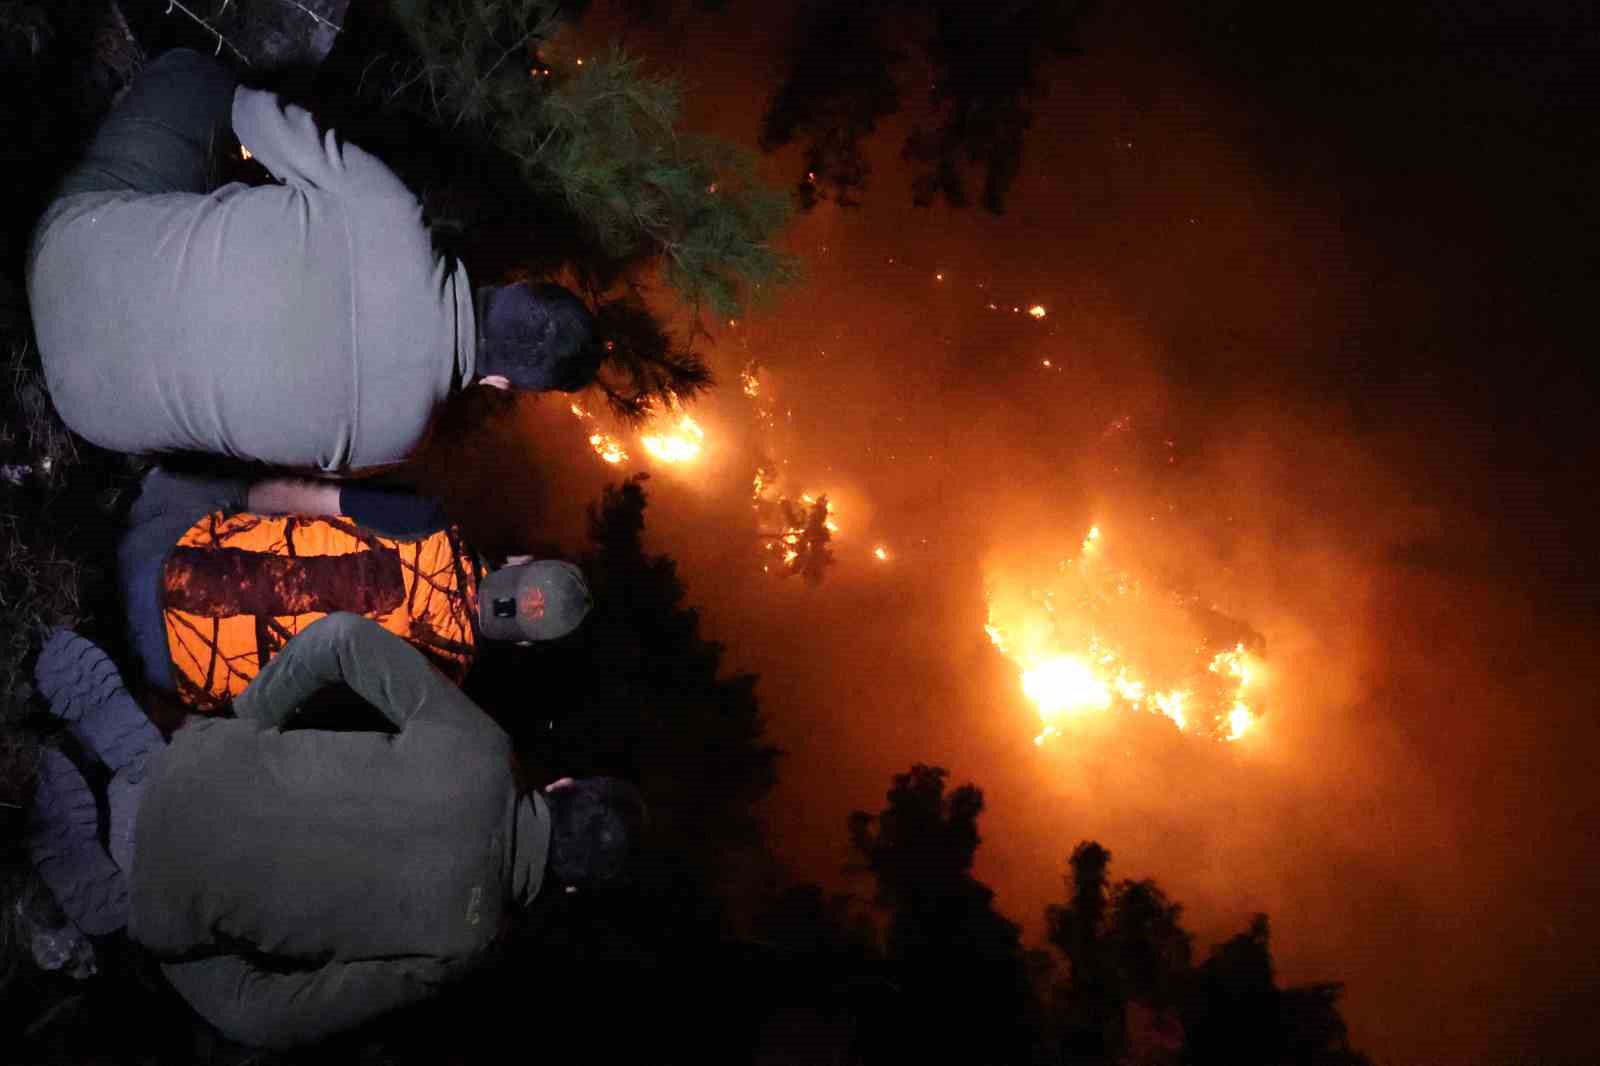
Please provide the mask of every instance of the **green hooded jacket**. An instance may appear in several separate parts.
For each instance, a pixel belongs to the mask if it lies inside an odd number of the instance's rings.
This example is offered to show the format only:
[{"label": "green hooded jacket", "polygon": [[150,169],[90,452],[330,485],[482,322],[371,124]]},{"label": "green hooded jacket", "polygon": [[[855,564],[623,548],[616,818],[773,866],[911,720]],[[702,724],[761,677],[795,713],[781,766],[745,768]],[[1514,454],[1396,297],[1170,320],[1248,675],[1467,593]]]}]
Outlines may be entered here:
[{"label": "green hooded jacket", "polygon": [[240,87],[233,98],[232,120],[239,139],[282,183],[255,187],[234,183],[206,193],[87,192],[65,197],[53,204],[36,229],[28,261],[28,292],[45,374],[55,404],[70,428],[100,446],[123,452],[199,451],[293,468],[345,474],[403,463],[422,442],[439,404],[473,377],[477,342],[473,300],[466,272],[434,252],[418,199],[379,159],[318,129],[310,114],[267,93]]},{"label": "green hooded jacket", "polygon": [[[161,959],[166,976],[197,1012],[230,1038],[254,1046],[282,1048],[319,1039],[419,1000],[482,961],[507,911],[530,904],[544,883],[551,819],[542,795],[518,792],[509,737],[414,649],[367,618],[336,613],[318,621],[290,641],[235,702],[236,718],[192,720],[150,761],[145,794],[138,808],[130,883],[129,935]],[[398,733],[286,729],[297,709],[321,689],[341,681],[388,718]]]}]

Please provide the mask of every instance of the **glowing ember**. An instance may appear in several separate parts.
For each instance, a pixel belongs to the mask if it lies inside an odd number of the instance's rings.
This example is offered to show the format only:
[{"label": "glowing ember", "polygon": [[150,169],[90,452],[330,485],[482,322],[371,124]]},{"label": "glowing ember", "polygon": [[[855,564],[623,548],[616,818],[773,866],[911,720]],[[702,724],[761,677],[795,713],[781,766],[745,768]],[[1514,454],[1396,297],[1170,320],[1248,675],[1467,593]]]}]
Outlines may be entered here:
[{"label": "glowing ember", "polygon": [[1078,557],[1061,561],[1041,587],[1031,587],[1016,574],[989,587],[986,632],[995,646],[1021,669],[1021,688],[1040,716],[1042,726],[1036,744],[1061,734],[1075,718],[1115,710],[1136,710],[1166,718],[1180,731],[1222,741],[1235,741],[1254,728],[1259,717],[1247,698],[1259,678],[1259,662],[1241,642],[1215,653],[1200,631],[1198,649],[1189,640],[1195,617],[1176,596],[1143,598],[1139,581],[1106,562],[1103,532],[1096,526],[1083,538]]},{"label": "glowing ember", "polygon": [[880,561],[887,561],[889,558],[889,554],[886,548],[882,546],[874,547],[873,555]]},{"label": "glowing ember", "polygon": [[1035,304],[1029,310],[1029,315],[1036,319],[1042,319],[1046,317],[1047,311],[1043,305]]},{"label": "glowing ember", "polygon": [[661,462],[672,464],[690,463],[699,458],[703,451],[705,432],[693,418],[685,414],[679,416],[676,424],[641,435],[640,442],[645,451]]}]

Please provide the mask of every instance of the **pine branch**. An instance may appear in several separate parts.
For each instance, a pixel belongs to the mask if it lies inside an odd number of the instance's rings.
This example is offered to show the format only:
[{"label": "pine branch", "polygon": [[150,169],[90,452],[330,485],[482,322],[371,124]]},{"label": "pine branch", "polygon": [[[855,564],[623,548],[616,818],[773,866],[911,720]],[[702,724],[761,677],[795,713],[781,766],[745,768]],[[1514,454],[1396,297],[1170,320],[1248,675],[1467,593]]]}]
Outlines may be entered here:
[{"label": "pine branch", "polygon": [[[335,23],[316,12],[308,8],[297,0],[279,0],[279,2],[286,3],[299,9],[319,24],[330,27],[336,34],[343,31],[343,26]],[[224,11],[232,0],[226,0],[223,6]]]},{"label": "pine branch", "polygon": [[[240,62],[247,66],[251,65],[249,59],[235,46],[222,35],[211,23],[197,15],[179,0],[167,0],[166,14],[171,14],[175,9],[181,12],[212,35],[216,39],[217,45],[216,54],[219,54],[225,45]],[[225,0],[217,14],[224,13],[233,0]]]}]

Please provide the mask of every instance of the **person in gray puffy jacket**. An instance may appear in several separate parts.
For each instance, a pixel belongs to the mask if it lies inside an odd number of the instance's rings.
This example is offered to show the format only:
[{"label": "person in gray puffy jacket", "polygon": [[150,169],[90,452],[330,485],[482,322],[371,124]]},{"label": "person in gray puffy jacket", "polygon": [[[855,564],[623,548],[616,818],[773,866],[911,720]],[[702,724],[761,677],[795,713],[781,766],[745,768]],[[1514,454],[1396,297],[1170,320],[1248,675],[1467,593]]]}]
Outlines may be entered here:
[{"label": "person in gray puffy jacket", "polygon": [[[71,429],[100,446],[132,454],[191,450],[335,476],[400,465],[420,447],[443,401],[471,385],[574,391],[592,382],[601,360],[589,313],[574,294],[554,284],[472,287],[464,269],[434,251],[417,196],[380,160],[317,126],[311,115],[267,92],[237,86],[234,73],[212,58],[180,48],[151,62],[106,120],[35,229],[26,266],[29,298],[46,379],[58,410]],[[217,153],[235,137],[279,182],[215,187]]]}]

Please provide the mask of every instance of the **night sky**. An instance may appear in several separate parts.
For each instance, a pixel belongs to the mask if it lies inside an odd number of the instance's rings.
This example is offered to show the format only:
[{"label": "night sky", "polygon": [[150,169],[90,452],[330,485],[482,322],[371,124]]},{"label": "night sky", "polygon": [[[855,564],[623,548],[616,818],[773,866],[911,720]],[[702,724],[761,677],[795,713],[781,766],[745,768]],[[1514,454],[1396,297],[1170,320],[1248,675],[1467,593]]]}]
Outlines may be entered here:
[{"label": "night sky", "polygon": [[[787,232],[808,277],[767,309],[717,330],[711,355],[722,386],[693,412],[707,430],[706,455],[690,467],[600,463],[564,403],[530,404],[527,440],[550,484],[523,509],[541,535],[576,542],[585,503],[622,470],[651,470],[650,546],[672,555],[733,668],[757,672],[772,736],[787,752],[767,814],[778,851],[798,875],[847,888],[847,812],[880,807],[890,776],[922,760],[985,789],[978,873],[1036,942],[1074,843],[1092,837],[1111,848],[1116,877],[1154,877],[1180,902],[1203,950],[1266,910],[1284,981],[1342,980],[1356,1044],[1383,1063],[1580,1061],[1598,1044],[1588,1017],[1600,978],[1596,814],[1594,438],[1597,23],[1587,8],[1444,4],[1370,17],[1348,4],[1284,14],[1243,3],[1208,5],[1204,16],[1110,10],[1089,27],[1085,57],[1055,67],[1006,215],[913,206],[899,151],[906,119],[889,122],[874,145],[875,182],[859,210],[822,205]],[[1136,711],[1087,716],[1043,744],[1017,669],[985,637],[985,586],[1071,556],[1096,524],[1119,567],[1139,576],[1153,604],[1178,591],[1258,633],[1264,644],[1260,721],[1235,744],[1198,738]],[[753,145],[789,20],[736,3],[726,15],[685,14],[626,40],[684,78],[691,124]],[[827,492],[838,507],[837,564],[819,589],[765,575],[750,478],[766,453],[791,491]],[[776,420],[764,429],[738,378],[752,359]],[[1159,657],[1167,616],[1152,606],[1144,638]],[[795,157],[767,159],[774,181],[794,180]],[[600,18],[585,30],[599,43],[621,26]]]}]

